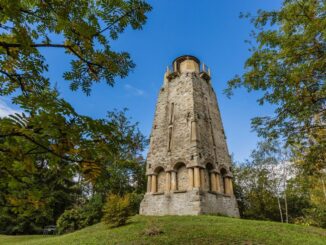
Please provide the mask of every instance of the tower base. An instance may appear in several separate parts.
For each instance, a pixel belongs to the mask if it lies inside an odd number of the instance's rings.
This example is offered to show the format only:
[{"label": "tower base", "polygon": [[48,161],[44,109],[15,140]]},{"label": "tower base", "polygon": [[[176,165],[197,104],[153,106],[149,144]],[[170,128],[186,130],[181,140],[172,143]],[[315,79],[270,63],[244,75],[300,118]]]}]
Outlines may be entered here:
[{"label": "tower base", "polygon": [[236,200],[234,196],[228,196],[221,193],[210,192],[198,190],[193,190],[189,191],[177,191],[170,193],[146,193],[140,205],[140,215],[151,215],[155,216],[170,215],[189,215],[212,214],[220,214],[232,217],[239,217],[239,212]]}]

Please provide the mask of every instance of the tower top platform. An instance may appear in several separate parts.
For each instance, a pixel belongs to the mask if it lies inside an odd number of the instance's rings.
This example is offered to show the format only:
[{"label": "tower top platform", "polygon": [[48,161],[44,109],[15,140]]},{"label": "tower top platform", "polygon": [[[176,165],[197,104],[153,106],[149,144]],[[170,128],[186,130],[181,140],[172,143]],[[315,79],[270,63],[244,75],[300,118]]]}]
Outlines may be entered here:
[{"label": "tower top platform", "polygon": [[172,63],[174,64],[176,61],[176,63],[180,63],[186,60],[191,60],[195,61],[198,65],[200,65],[200,61],[197,57],[190,55],[183,55],[181,56],[180,56],[175,59],[174,59]]},{"label": "tower top platform", "polygon": [[168,75],[172,74],[173,75],[169,78],[174,77],[175,77],[175,75],[183,73],[202,73],[202,76],[203,74],[205,80],[210,80],[210,70],[205,64],[200,62],[200,61],[197,57],[190,55],[182,55],[173,60],[172,64],[172,68],[168,66],[167,72],[168,70]]}]

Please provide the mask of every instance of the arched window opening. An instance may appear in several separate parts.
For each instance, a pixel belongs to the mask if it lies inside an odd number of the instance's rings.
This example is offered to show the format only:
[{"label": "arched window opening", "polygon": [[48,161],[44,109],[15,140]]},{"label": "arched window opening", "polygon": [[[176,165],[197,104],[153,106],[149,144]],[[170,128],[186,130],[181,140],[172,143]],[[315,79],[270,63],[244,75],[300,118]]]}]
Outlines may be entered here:
[{"label": "arched window opening", "polygon": [[188,172],[185,164],[183,163],[179,163],[175,165],[176,175],[176,184],[177,190],[182,191],[183,191],[187,190],[188,184]]}]

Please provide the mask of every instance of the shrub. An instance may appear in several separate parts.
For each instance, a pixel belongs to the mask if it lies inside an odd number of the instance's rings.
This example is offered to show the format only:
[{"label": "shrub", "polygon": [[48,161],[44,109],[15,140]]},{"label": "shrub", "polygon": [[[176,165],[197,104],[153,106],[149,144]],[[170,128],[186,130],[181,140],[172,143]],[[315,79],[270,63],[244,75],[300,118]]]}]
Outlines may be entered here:
[{"label": "shrub", "polygon": [[140,206],[140,204],[144,196],[145,195],[141,194],[133,192],[133,193],[128,194],[130,197],[130,213],[131,211],[130,215],[134,215],[138,214]]},{"label": "shrub", "polygon": [[67,210],[60,216],[57,222],[57,227],[60,234],[74,231],[96,223],[100,222],[102,215],[103,200],[100,195],[94,195],[89,201],[82,206],[73,209]]},{"label": "shrub", "polygon": [[106,202],[103,209],[103,221],[110,227],[115,227],[125,225],[128,219],[132,212],[131,213],[132,208],[131,203],[132,205],[131,199],[131,195],[129,194],[123,195],[125,196],[121,196],[114,194],[109,194],[106,200]]},{"label": "shrub", "polygon": [[307,209],[303,212],[305,212],[305,220],[311,221],[310,222],[310,224],[319,227],[326,228],[326,208],[324,207],[312,207],[314,208]]},{"label": "shrub", "polygon": [[103,201],[101,195],[97,194],[95,194],[81,209],[82,222],[82,226],[84,227],[95,224],[100,222],[101,219],[103,214],[102,215]]},{"label": "shrub", "polygon": [[148,236],[156,236],[164,233],[158,219],[154,217],[148,217],[147,221],[147,225],[142,234]]},{"label": "shrub", "polygon": [[82,219],[80,209],[70,209],[72,210],[67,210],[61,215],[57,221],[57,225],[58,233],[60,234],[74,231],[82,228],[81,221]]}]

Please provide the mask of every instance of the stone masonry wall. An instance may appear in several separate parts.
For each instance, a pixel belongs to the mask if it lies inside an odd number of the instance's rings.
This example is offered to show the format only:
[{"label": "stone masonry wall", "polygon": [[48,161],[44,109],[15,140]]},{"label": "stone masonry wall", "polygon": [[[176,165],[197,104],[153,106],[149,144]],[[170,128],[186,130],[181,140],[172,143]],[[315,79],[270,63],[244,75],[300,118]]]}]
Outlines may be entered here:
[{"label": "stone masonry wall", "polygon": [[[226,143],[226,140],[214,91],[209,82],[205,81],[197,75],[192,73],[188,74],[182,74],[178,77],[172,80],[165,86],[161,89],[157,103],[155,116],[150,141],[150,147],[147,159],[149,173],[157,166],[161,166],[170,170],[178,160],[182,161],[189,166],[199,164],[204,166],[208,159],[217,168],[220,166],[230,167],[231,162]],[[196,142],[191,141],[191,122],[196,121],[198,138]],[[171,146],[170,153],[168,148],[169,142],[169,134],[168,130],[171,116],[173,119]],[[173,112],[170,111],[173,103]],[[196,160],[194,156],[199,156]]]},{"label": "stone masonry wall", "polygon": [[157,176],[157,192],[161,193],[165,191],[166,174],[164,171],[160,171]]},{"label": "stone masonry wall", "polygon": [[189,184],[188,177],[188,173],[186,168],[184,165],[180,167],[177,171],[177,190],[187,190],[188,188],[188,182]]},{"label": "stone masonry wall", "polygon": [[140,215],[188,215],[211,214],[218,214],[227,215],[233,217],[239,217],[239,214],[236,201],[234,197],[230,197],[219,194],[214,194],[207,192],[203,192],[196,190],[191,191],[183,192],[176,193],[166,194],[160,194],[156,195],[146,194],[140,208]]},{"label": "stone masonry wall", "polygon": [[[146,173],[148,177],[148,189],[144,199],[141,204],[140,214],[149,215],[219,213],[238,217],[239,213],[232,186],[231,159],[228,151],[223,127],[215,93],[212,87],[208,74],[200,72],[198,60],[193,57],[181,57],[174,64],[175,69],[179,69],[183,71],[166,72],[164,79],[164,83],[159,93],[150,140],[150,145],[147,160]],[[224,188],[222,183],[226,183]]]}]

